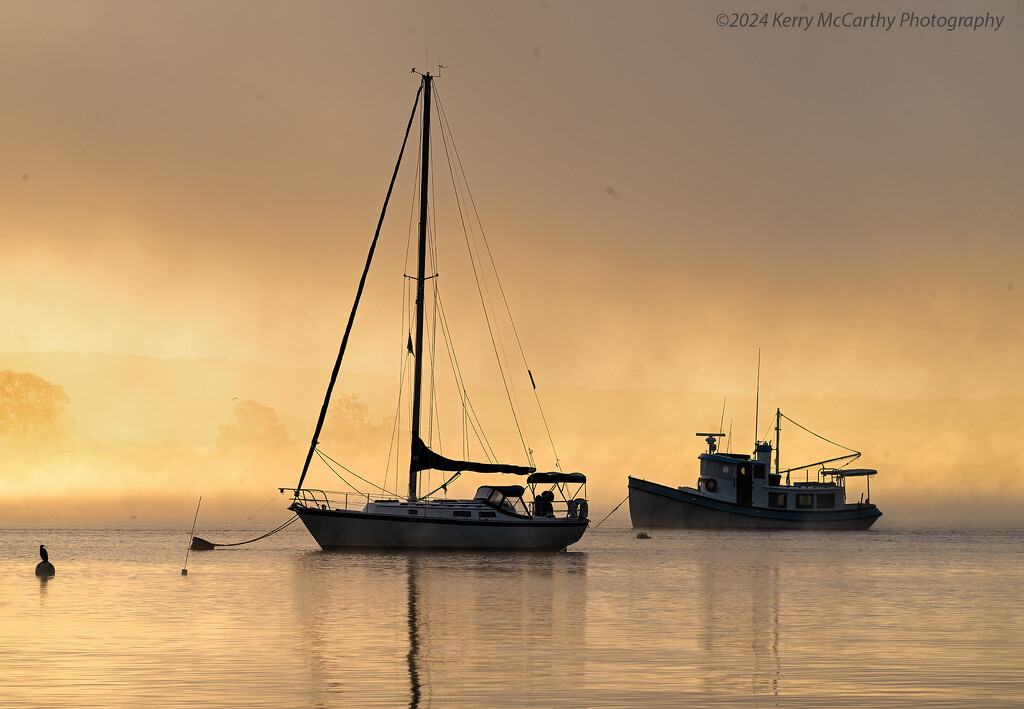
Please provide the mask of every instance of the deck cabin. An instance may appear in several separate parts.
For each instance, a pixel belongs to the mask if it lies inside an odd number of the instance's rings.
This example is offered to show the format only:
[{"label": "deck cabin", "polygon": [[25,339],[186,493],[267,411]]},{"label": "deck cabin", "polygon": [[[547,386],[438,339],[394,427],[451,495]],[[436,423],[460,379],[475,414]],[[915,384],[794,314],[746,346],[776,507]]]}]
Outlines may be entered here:
[{"label": "deck cabin", "polygon": [[[755,448],[755,456],[718,452],[713,445],[709,445],[709,452],[700,455],[700,473],[696,491],[705,496],[746,507],[795,511],[856,509],[870,500],[869,490],[867,499],[847,504],[845,478],[861,476],[868,478],[877,471],[865,469],[844,470],[820,468],[815,479],[783,485],[781,473],[773,471],[772,462],[773,446],[767,442],[758,442]],[[679,486],[680,491],[694,492],[693,488]]]}]

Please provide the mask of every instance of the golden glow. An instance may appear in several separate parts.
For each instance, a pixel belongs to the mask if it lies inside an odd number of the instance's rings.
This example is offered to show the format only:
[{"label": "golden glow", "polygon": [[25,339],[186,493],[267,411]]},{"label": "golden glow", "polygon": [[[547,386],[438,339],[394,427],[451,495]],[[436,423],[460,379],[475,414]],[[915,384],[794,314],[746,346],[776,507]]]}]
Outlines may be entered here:
[{"label": "golden glow", "polygon": [[[0,451],[0,512],[36,516],[39,503],[54,513],[185,515],[200,493],[222,512],[243,515],[297,476],[416,87],[408,68],[447,64],[438,82],[565,469],[589,473],[595,518],[624,498],[626,474],[692,485],[700,443],[691,432],[718,423],[725,396],[738,452],[752,445],[756,350],[762,349],[761,428],[776,406],[823,434],[865,452],[860,464],[881,470],[871,489],[887,523],[1017,523],[1024,495],[1022,337],[1024,148],[1018,136],[1024,91],[1015,73],[1024,60],[1021,23],[1008,21],[997,33],[737,32],[714,26],[718,5],[593,5],[573,2],[523,6],[365,4],[316,7],[92,4],[56,15],[32,4],[1,8],[0,81],[5,97],[0,214],[0,371],[31,372],[65,388],[76,433],[51,446]],[[216,449],[218,431],[233,415],[236,398],[274,408],[290,441],[250,459]],[[368,401],[374,423],[391,413],[377,397],[393,380],[378,380],[398,355],[367,348],[356,353],[339,389]],[[384,239],[402,250],[410,205],[399,186]],[[365,338],[394,337],[394,329],[371,299],[358,324]],[[395,282],[371,279],[369,296],[394,294]]]}]

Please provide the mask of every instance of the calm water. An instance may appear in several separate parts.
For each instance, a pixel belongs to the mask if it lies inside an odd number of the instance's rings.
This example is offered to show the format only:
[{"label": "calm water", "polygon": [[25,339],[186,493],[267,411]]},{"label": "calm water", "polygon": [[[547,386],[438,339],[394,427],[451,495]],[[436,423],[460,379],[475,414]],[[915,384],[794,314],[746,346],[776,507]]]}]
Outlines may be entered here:
[{"label": "calm water", "polygon": [[[636,540],[631,529],[601,527],[566,554],[328,554],[319,551],[299,523],[254,545],[190,554],[188,577],[180,576],[188,529],[17,529],[0,531],[0,707],[360,707],[364,706],[713,707],[1024,707],[1024,531],[875,531],[864,533],[655,532],[652,540]],[[210,541],[242,541],[275,526],[273,521],[261,527],[196,530]],[[39,542],[46,543],[58,574],[44,583],[33,576]]]}]

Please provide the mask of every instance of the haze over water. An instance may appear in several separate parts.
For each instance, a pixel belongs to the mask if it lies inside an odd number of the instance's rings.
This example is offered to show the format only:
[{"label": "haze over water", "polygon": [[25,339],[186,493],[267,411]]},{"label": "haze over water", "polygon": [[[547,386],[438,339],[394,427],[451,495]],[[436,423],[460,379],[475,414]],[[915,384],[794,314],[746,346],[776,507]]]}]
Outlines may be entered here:
[{"label": "haze over water", "polygon": [[[928,2],[940,16],[999,15],[999,28],[728,28],[716,21],[748,8],[716,2],[565,0],[557,2],[89,2],[59,5],[16,0],[0,4],[0,92],[4,97],[0,215],[0,707],[670,706],[1010,707],[1023,705],[1024,403],[1024,149],[1019,122],[1024,110],[1024,12],[1018,2]],[[667,532],[636,541],[621,511],[569,552],[555,555],[322,554],[298,525],[257,545],[190,556],[188,577],[179,574],[196,498],[204,496],[199,533],[217,542],[250,538],[276,525],[285,505],[276,488],[296,483],[418,78],[444,63],[438,83],[559,453],[536,450],[539,468],[586,472],[594,521],[623,500],[628,474],[672,485],[694,484],[699,431],[730,430],[730,450],[747,454],[776,408],[820,434],[865,453],[855,465],[879,469],[870,493],[885,515],[870,533],[847,535]],[[405,279],[372,280],[320,445],[343,464],[381,483],[395,404],[392,348],[404,353],[407,334],[380,303]],[[475,346],[463,373],[475,395],[498,390]],[[827,458],[789,427],[783,433],[785,463]],[[382,231],[381,253],[404,249],[407,203],[396,197],[398,217]],[[828,0],[759,8],[792,16],[860,9]],[[43,583],[31,576],[39,543],[47,544],[58,576]],[[453,483],[452,496],[473,496],[476,479]],[[332,488],[336,480],[320,467],[307,483]]]},{"label": "haze over water", "polygon": [[[139,527],[64,529],[24,528],[0,532],[0,626],[0,693],[4,707],[140,706],[167,707],[535,706],[608,707],[720,706],[725,707],[1014,707],[1024,702],[1024,532],[879,530],[863,533],[655,532],[652,540],[638,540],[631,529],[604,526],[566,554],[323,553],[298,525],[254,545],[190,554],[188,576],[180,576],[188,531]],[[46,543],[58,574],[47,582],[31,576],[39,539]],[[211,541],[241,541],[266,528],[199,529]]]},{"label": "haze over water", "polygon": [[[420,71],[446,66],[437,82],[565,469],[588,473],[596,512],[621,501],[627,473],[662,479],[690,470],[697,430],[733,423],[739,453],[753,445],[757,352],[762,350],[761,422],[776,408],[825,436],[866,453],[857,464],[881,470],[874,489],[891,525],[1017,524],[1024,495],[1023,429],[1024,149],[1018,124],[1024,109],[1024,17],[1018,2],[986,2],[983,11],[1004,18],[999,28],[722,28],[715,18],[745,9],[720,2],[390,3],[143,3],[97,0],[55,13],[32,1],[0,6],[0,87],[7,98],[0,147],[8,169],[0,181],[0,370],[34,374],[65,390],[67,426],[57,436],[15,447],[0,433],[0,513],[35,520],[39,503],[87,519],[139,516],[185,519],[199,494],[223,514],[252,510],[298,475],[414,94]],[[403,270],[371,279],[338,391],[363,396],[372,426],[394,411],[394,399],[371,400],[366,382],[394,362],[408,336],[374,296],[400,289]],[[232,427],[235,402],[256,401],[277,416],[264,443],[294,447],[230,462],[219,427]],[[400,182],[380,250],[404,248],[409,185]],[[466,349],[463,371],[470,385],[494,387],[491,352]],[[792,16],[857,10],[840,3],[783,2],[770,10]],[[929,2],[929,11],[946,17],[980,13],[975,3]],[[360,473],[378,480],[379,457]]]}]

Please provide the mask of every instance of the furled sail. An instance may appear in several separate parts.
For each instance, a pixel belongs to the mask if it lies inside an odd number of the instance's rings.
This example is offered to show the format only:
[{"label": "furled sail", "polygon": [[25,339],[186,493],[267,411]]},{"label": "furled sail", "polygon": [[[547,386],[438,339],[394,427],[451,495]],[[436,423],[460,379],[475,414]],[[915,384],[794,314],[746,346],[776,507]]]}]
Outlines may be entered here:
[{"label": "furled sail", "polygon": [[418,437],[413,437],[411,470],[415,472],[427,469],[432,469],[442,471],[467,471],[483,473],[503,473],[521,475],[528,475],[535,472],[537,468],[531,467],[452,460],[434,452]]}]

